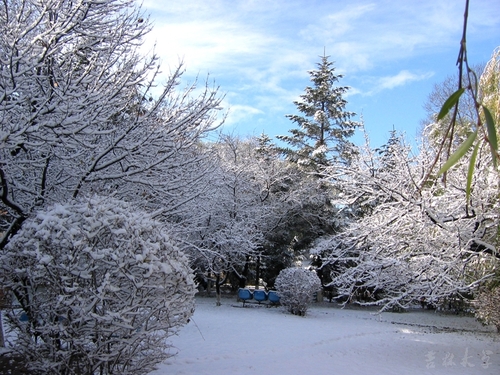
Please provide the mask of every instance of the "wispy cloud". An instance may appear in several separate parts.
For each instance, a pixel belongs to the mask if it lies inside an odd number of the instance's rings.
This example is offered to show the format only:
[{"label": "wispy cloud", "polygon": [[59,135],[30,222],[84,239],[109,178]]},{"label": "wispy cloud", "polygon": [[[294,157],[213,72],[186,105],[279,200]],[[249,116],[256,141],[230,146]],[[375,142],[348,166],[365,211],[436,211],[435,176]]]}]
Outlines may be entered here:
[{"label": "wispy cloud", "polygon": [[450,6],[449,1],[447,10],[437,9],[439,5],[443,5],[443,1],[428,2],[423,0],[417,4],[412,2],[386,1],[375,2],[346,2],[339,6],[326,9],[330,12],[313,21],[299,33],[307,41],[321,41],[327,48],[328,54],[332,55],[334,59],[351,71],[365,71],[375,68],[380,64],[421,54],[427,50],[448,44],[456,38],[460,31],[461,25],[459,17],[462,7]]},{"label": "wispy cloud", "polygon": [[185,61],[190,70],[196,71],[209,70],[219,70],[241,66],[242,60],[249,60],[264,52],[273,41],[273,36],[264,36],[257,31],[244,29],[240,24],[220,21],[210,22],[191,21],[180,23],[168,23],[154,28],[149,39],[150,43],[155,40],[162,58],[166,62],[177,61],[178,57]]},{"label": "wispy cloud", "polygon": [[242,122],[243,121],[247,121],[253,118],[258,115],[262,115],[264,112],[257,108],[247,105],[228,105],[229,110],[228,115],[224,125],[227,126],[231,126]]},{"label": "wispy cloud", "polygon": [[373,96],[379,94],[383,91],[388,90],[393,90],[410,84],[416,82],[430,79],[434,76],[434,72],[416,73],[406,70],[400,70],[397,74],[382,76],[363,76],[362,82],[358,85],[350,89],[345,97],[352,97],[356,95],[365,96]]},{"label": "wispy cloud", "polygon": [[355,4],[352,6],[346,6],[345,8],[323,16],[314,23],[310,24],[299,32],[299,34],[304,40],[313,41],[318,39],[329,41],[344,37],[346,34],[360,32],[357,29],[357,23],[376,8],[376,4]]},{"label": "wispy cloud", "polygon": [[[372,69],[382,63],[421,54],[430,49],[440,48],[451,43],[455,45],[461,29],[463,16],[463,4],[458,5],[455,0],[424,0],[417,2],[389,0],[374,1],[358,0],[350,1],[250,0],[173,0],[160,2],[147,0],[145,6],[153,11],[154,30],[148,41],[157,40],[158,46],[165,61],[174,63],[182,56],[190,69],[197,70],[245,71],[248,67],[255,66],[261,71],[267,70],[273,74],[286,74],[285,68],[295,70],[303,67],[305,62],[316,61],[317,55],[322,53],[324,47],[341,68],[351,71],[364,71]],[[477,23],[488,25],[499,25],[492,11],[497,0],[479,0],[473,4],[474,11],[470,26],[473,30]]]},{"label": "wispy cloud", "polygon": [[[444,54],[456,56],[463,18],[463,3],[455,0],[428,0],[410,1],[388,0],[211,0],[145,0],[144,7],[152,11],[153,31],[146,41],[148,50],[156,40],[157,51],[164,66],[175,66],[181,58],[185,63],[187,79],[210,74],[226,95],[226,104],[231,108],[227,121],[228,127],[238,123],[250,126],[259,122],[279,123],[284,114],[294,110],[293,102],[310,82],[307,71],[315,68],[324,49],[334,62],[337,71],[346,77],[341,83],[354,86],[348,95],[352,98],[363,98],[365,109],[369,98],[381,93],[409,88],[416,83],[429,80]],[[476,0],[471,3],[469,40],[492,39],[491,35],[498,35],[500,24],[496,10],[500,8],[500,0]]]},{"label": "wispy cloud", "polygon": [[387,89],[392,89],[396,87],[405,85],[411,82],[416,81],[427,79],[433,76],[432,72],[422,74],[418,74],[412,73],[407,70],[401,70],[398,74],[391,76],[386,76],[378,78],[378,82],[376,92],[378,92]]}]

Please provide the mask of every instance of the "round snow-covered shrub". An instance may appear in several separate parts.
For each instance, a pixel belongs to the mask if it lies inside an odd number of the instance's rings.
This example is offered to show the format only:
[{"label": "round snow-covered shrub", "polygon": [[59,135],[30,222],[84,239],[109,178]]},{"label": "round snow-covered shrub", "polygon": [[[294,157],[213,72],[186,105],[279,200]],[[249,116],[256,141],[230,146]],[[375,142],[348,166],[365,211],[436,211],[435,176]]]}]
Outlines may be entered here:
[{"label": "round snow-covered shrub", "polygon": [[32,373],[55,374],[147,374],[158,364],[169,356],[166,338],[175,333],[177,328],[187,323],[194,310],[195,285],[187,259],[165,232],[165,227],[129,205],[116,199],[94,197],[84,202],[75,202],[65,205],[57,204],[26,221],[20,231],[0,254],[0,283],[15,296],[16,304],[8,314],[10,325],[16,332],[16,341],[9,344],[25,359]]},{"label": "round snow-covered shrub", "polygon": [[275,284],[276,289],[280,297],[281,304],[287,308],[290,313],[297,315],[305,315],[309,304],[312,302],[314,293],[320,290],[321,286],[321,282],[317,274],[313,271],[301,268],[288,268],[282,270],[276,279]]}]

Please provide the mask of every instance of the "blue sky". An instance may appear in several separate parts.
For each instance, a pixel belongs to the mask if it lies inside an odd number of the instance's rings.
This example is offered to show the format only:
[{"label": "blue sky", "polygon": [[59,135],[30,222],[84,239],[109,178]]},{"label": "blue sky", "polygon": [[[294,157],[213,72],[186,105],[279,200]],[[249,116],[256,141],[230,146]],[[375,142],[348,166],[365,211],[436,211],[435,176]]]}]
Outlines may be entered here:
[{"label": "blue sky", "polygon": [[[455,66],[461,36],[465,1],[456,0],[236,0],[145,0],[144,5],[154,26],[146,42],[146,48],[151,48],[154,42],[165,73],[177,65],[180,60],[184,61],[186,72],[184,78],[189,82],[198,77],[202,85],[207,76],[218,85],[225,96],[223,104],[229,112],[223,131],[244,137],[266,133],[272,137],[286,133],[295,125],[284,115],[297,113],[294,103],[310,83],[308,71],[315,68],[325,50],[336,68],[337,73],[344,75],[338,85],[351,87],[347,97],[347,109],[357,113],[357,120],[363,119],[373,147],[384,144],[393,128],[404,133],[411,142],[416,138],[425,113],[422,107],[434,85],[457,71]],[[468,56],[471,64],[486,62],[500,42],[500,0],[471,0],[468,30]],[[353,140],[359,144],[363,138],[358,134]]]}]

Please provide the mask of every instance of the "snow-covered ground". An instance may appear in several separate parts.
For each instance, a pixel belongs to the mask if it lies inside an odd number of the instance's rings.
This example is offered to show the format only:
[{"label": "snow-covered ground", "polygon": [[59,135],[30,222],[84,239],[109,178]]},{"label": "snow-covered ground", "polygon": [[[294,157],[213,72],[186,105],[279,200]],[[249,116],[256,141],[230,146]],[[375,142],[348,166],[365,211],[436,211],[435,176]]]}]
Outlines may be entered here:
[{"label": "snow-covered ground", "polygon": [[351,375],[380,374],[411,374],[500,375],[500,336],[493,327],[485,327],[472,318],[420,310],[403,313],[377,313],[363,309],[341,309],[333,304],[314,304],[305,318],[287,314],[280,308],[269,308],[254,305],[244,308],[234,299],[223,299],[223,305],[216,308],[214,299],[197,298],[197,308],[192,320],[171,340],[178,352],[150,375],[180,374],[195,375],[233,374],[286,375],[305,374],[347,374]]}]

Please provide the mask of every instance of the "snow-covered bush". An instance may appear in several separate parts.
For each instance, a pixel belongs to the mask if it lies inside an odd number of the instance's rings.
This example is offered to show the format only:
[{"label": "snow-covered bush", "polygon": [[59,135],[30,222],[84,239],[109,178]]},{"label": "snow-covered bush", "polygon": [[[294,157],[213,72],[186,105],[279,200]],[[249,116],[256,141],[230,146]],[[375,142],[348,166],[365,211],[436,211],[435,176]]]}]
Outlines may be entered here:
[{"label": "snow-covered bush", "polygon": [[281,271],[276,279],[275,286],[280,298],[280,303],[284,306],[293,314],[302,316],[306,313],[308,306],[313,300],[314,293],[320,290],[321,286],[321,282],[317,274],[313,271],[302,268],[286,268]]},{"label": "snow-covered bush", "polygon": [[16,332],[16,341],[8,344],[23,357],[32,373],[57,374],[145,374],[154,369],[155,365],[169,356],[166,338],[187,322],[194,310],[194,297],[195,287],[187,259],[165,232],[164,226],[124,202],[111,198],[94,198],[65,205],[57,204],[29,219],[0,255],[0,283],[15,296],[17,303],[8,314],[10,325]]},{"label": "snow-covered bush", "polygon": [[476,317],[481,321],[487,324],[492,324],[496,326],[499,333],[500,331],[500,285],[495,288],[485,290],[478,294],[474,304],[476,309]]}]

